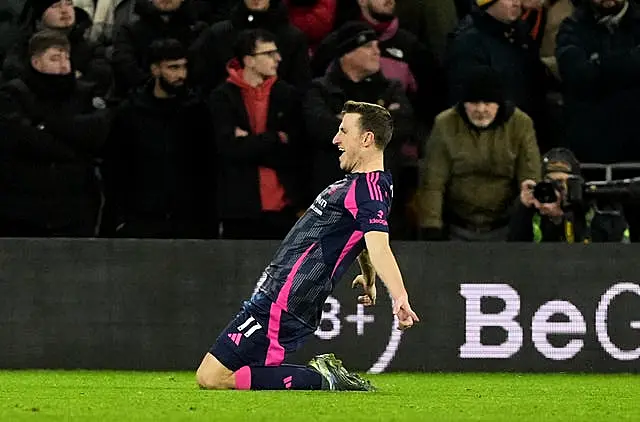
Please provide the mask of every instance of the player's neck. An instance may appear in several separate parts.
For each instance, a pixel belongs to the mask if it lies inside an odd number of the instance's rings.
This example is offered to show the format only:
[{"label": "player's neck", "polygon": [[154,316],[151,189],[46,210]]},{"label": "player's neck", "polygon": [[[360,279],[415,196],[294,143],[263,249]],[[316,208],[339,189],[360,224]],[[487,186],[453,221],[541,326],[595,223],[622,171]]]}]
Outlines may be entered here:
[{"label": "player's neck", "polygon": [[365,159],[358,165],[353,169],[352,173],[367,173],[377,171],[384,171],[384,158],[382,154],[377,154],[372,156],[367,159]]}]

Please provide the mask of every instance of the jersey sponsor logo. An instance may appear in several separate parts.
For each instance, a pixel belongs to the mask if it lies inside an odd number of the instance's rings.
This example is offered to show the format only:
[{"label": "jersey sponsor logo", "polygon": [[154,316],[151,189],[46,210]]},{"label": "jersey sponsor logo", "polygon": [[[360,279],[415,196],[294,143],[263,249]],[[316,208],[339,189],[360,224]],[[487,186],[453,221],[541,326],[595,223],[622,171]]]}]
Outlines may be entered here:
[{"label": "jersey sponsor logo", "polygon": [[377,218],[375,218],[369,219],[369,224],[378,224],[386,226],[388,226],[388,222],[384,219],[384,212],[381,210],[380,209],[377,213]]}]

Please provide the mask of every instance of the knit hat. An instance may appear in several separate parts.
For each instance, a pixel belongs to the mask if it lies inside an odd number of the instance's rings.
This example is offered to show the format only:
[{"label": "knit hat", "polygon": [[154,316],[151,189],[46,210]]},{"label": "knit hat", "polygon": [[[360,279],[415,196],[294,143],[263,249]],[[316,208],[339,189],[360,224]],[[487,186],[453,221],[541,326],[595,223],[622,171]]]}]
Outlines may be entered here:
[{"label": "knit hat", "polygon": [[502,104],[505,100],[503,83],[499,73],[495,70],[487,66],[476,66],[471,69],[463,83],[462,90],[462,102],[490,102]]},{"label": "knit hat", "polygon": [[40,20],[45,11],[50,7],[55,4],[61,0],[28,0],[28,5],[30,5],[33,11],[32,18],[34,20]]},{"label": "knit hat", "polygon": [[542,157],[542,174],[544,175],[553,172],[560,172],[579,176],[581,173],[579,162],[573,153],[569,149],[563,148],[553,148]]},{"label": "knit hat", "polygon": [[493,4],[499,0],[475,0],[476,5],[482,9],[486,9],[490,7]]},{"label": "knit hat", "polygon": [[337,36],[337,42],[336,57],[341,57],[350,52],[372,41],[377,40],[377,36],[374,30],[367,24],[363,22],[354,21],[348,22],[338,29]]}]

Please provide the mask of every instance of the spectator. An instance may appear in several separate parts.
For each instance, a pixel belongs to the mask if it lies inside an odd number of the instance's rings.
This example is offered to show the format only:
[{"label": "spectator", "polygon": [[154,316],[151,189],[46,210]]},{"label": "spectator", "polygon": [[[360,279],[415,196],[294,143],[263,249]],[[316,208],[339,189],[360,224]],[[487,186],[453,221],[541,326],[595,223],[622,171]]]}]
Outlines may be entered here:
[{"label": "spectator", "polygon": [[71,47],[72,69],[76,76],[84,81],[96,84],[98,91],[102,94],[106,93],[111,83],[111,68],[106,58],[103,46],[87,41],[84,37],[85,32],[91,27],[91,21],[88,15],[81,9],[74,7],[71,0],[29,0],[26,5],[27,10],[22,15],[28,21],[23,23],[25,32],[21,41],[17,43],[5,59],[3,66],[3,78],[7,80],[21,77],[23,72],[29,67],[28,48],[29,39],[36,29],[49,29],[58,31],[68,37]]},{"label": "spectator", "polygon": [[571,193],[571,189],[583,189],[579,162],[570,150],[563,148],[555,148],[544,155],[542,162],[542,172],[544,180],[554,190],[553,195],[541,189],[537,189],[535,181],[527,180],[522,183],[520,196],[510,223],[508,241],[537,242],[565,242],[569,243],[614,242],[629,243],[629,230],[622,211],[622,206],[614,202],[598,203],[592,200],[581,203],[570,202],[570,197],[577,195]]},{"label": "spectator", "polygon": [[427,146],[425,168],[420,192],[421,212],[421,226],[424,238],[430,240],[450,239],[469,241],[498,241],[507,239],[510,207],[518,192],[516,186],[528,179],[538,180],[540,172],[540,158],[532,122],[528,116],[506,100],[501,75],[491,68],[484,66],[471,69],[463,87],[462,102],[438,115]]},{"label": "spectator", "polygon": [[89,31],[88,36],[91,41],[110,46],[113,42],[113,37],[116,29],[127,23],[133,22],[137,17],[134,12],[134,8],[135,0],[74,0],[74,6],[85,11],[91,19],[92,25]]},{"label": "spectator", "polygon": [[281,55],[274,35],[262,29],[239,32],[235,48],[236,57],[227,64],[228,80],[212,92],[210,104],[216,133],[216,142],[219,154],[218,206],[222,227],[222,237],[229,239],[283,239],[293,225],[299,212],[307,206],[308,202],[301,199],[304,193],[301,183],[304,168],[300,158],[302,131],[299,96],[294,87],[276,77]]},{"label": "spectator", "polygon": [[[428,122],[428,126],[440,107],[440,97],[437,92],[439,79],[438,70],[433,55],[423,44],[419,42],[416,36],[401,28],[399,21],[395,14],[395,0],[359,0],[359,14],[357,18],[375,31],[381,55],[381,71],[386,78],[399,81],[412,103],[417,115],[421,116],[420,120]],[[322,42],[312,60],[312,68],[315,76],[322,76],[335,58],[340,48],[338,44],[338,35],[339,31],[335,31]]]},{"label": "spectator", "polygon": [[178,40],[155,40],[151,45],[148,53],[152,78],[145,86],[141,87],[119,106],[116,112],[105,154],[105,182],[107,186],[107,222],[103,234],[109,236],[143,238],[200,238],[209,237],[212,218],[208,210],[213,195],[207,170],[215,167],[207,158],[211,156],[211,136],[210,119],[207,105],[199,100],[186,86],[187,70],[186,50]]},{"label": "spectator", "polygon": [[551,73],[557,79],[559,79],[555,55],[556,38],[561,22],[572,14],[573,10],[573,6],[571,0],[522,0],[523,13],[521,18],[527,23],[531,36],[536,44],[539,45],[540,58]]},{"label": "spectator", "polygon": [[312,55],[318,45],[327,35],[333,31],[335,21],[336,9],[336,0],[286,0],[286,4],[292,25],[300,29],[307,37],[310,50],[310,55]]},{"label": "spectator", "polygon": [[447,36],[455,28],[459,21],[456,10],[455,2],[452,0],[404,0],[397,2],[397,14],[400,21],[401,27],[416,35],[419,41],[432,51],[438,62],[442,63],[444,56],[446,45]]},{"label": "spectator", "polygon": [[96,154],[104,144],[109,124],[108,111],[103,109],[104,101],[94,95],[82,81],[77,81],[73,73],[69,55],[71,47],[67,38],[58,31],[45,30],[34,35],[29,44],[30,64],[20,78],[10,81],[0,89],[0,131],[4,134],[0,139],[0,235],[44,237],[61,236],[79,237],[96,235],[100,203],[100,193],[96,171]]},{"label": "spectator", "polygon": [[544,144],[548,144],[546,118],[544,106],[546,84],[544,68],[539,58],[534,42],[529,33],[529,26],[520,19],[521,11],[520,0],[475,0],[475,5],[470,15],[465,17],[451,37],[446,63],[449,80],[449,103],[453,105],[459,102],[462,90],[462,85],[468,74],[469,70],[477,66],[490,66],[498,72],[504,81],[506,99],[512,102],[533,119],[538,135],[538,140]]},{"label": "spectator", "polygon": [[196,0],[194,4],[199,20],[211,24],[229,19],[233,8],[239,0]]},{"label": "spectator", "polygon": [[[348,100],[359,101],[377,104],[386,107],[390,112],[394,120],[394,132],[392,140],[385,153],[386,167],[390,169],[396,178],[402,163],[399,159],[399,152],[402,147],[412,136],[414,129],[413,110],[399,82],[386,79],[381,72],[380,53],[378,46],[377,34],[367,24],[360,22],[351,22],[344,25],[337,34],[339,49],[336,60],[326,75],[314,80],[305,100],[305,120],[308,131],[308,137],[313,144],[313,170],[312,191],[317,191],[344,177],[344,173],[340,169],[338,160],[339,152],[331,142],[340,125],[342,105]],[[390,217],[399,221],[389,225],[395,229],[394,235],[404,234],[407,229],[404,217],[403,194],[405,181],[395,179],[394,184],[395,189],[394,210]]]},{"label": "spectator", "polygon": [[576,10],[573,16],[564,21],[558,34],[556,56],[563,83],[567,122],[567,145],[576,155],[580,161],[606,163],[640,160],[637,117],[640,112],[637,99],[640,94],[640,81],[637,76],[640,72],[640,11],[635,3],[624,0],[585,0]]},{"label": "spectator", "polygon": [[0,64],[4,62],[6,54],[15,43],[19,41],[19,37],[20,33],[18,23],[18,18],[23,7],[24,0],[11,0],[3,2],[0,6]]},{"label": "spectator", "polygon": [[121,98],[131,91],[145,84],[150,79],[149,47],[154,40],[171,38],[178,40],[187,48],[195,41],[202,29],[202,24],[197,21],[191,7],[191,0],[137,0],[136,11],[140,19],[124,26],[119,30],[115,37],[112,61],[115,75],[115,96]]},{"label": "spectator", "polygon": [[[612,163],[622,161],[640,161],[640,144],[637,139],[638,133],[637,117],[640,112],[637,99],[640,94],[640,85],[637,75],[640,70],[640,10],[636,2],[623,0],[583,0],[576,8],[574,14],[563,22],[558,33],[556,55],[561,78],[563,82],[567,128],[566,146],[571,149],[582,162]],[[632,242],[640,241],[640,203],[625,204],[625,213],[630,226]],[[637,172],[626,176],[637,176]]]},{"label": "spectator", "polygon": [[209,92],[223,82],[227,76],[226,67],[228,61],[234,57],[233,47],[240,31],[259,28],[267,30],[275,35],[278,47],[283,61],[278,65],[279,78],[296,87],[302,92],[306,90],[311,79],[309,67],[308,48],[304,34],[289,23],[285,5],[279,0],[244,0],[238,2],[229,20],[216,23],[204,32],[193,47],[192,58],[194,81],[205,92]]}]

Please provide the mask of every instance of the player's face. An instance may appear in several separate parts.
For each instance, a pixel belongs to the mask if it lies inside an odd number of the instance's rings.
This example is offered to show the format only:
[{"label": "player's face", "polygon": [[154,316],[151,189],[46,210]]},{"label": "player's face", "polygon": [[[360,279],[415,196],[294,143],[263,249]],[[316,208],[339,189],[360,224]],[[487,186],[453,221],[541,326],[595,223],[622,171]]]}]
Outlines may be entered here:
[{"label": "player's face", "polygon": [[360,127],[359,121],[360,117],[358,114],[350,113],[344,115],[338,131],[333,140],[333,144],[337,146],[342,153],[339,157],[340,167],[344,172],[352,172],[357,168],[361,161],[361,146],[364,136]]}]

